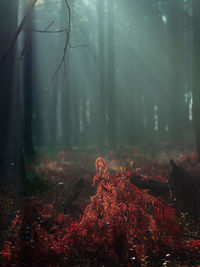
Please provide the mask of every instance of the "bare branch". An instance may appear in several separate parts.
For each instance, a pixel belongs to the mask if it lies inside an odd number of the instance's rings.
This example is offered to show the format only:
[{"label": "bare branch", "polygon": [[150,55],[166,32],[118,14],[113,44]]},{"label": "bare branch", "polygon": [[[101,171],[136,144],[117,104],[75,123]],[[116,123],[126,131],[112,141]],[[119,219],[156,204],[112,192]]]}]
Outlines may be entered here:
[{"label": "bare branch", "polygon": [[[46,26],[44,30],[36,29],[29,28],[24,26],[28,18],[36,4],[37,0],[34,0],[27,13],[18,27],[16,32],[8,49],[5,51],[0,59],[0,64],[4,62],[7,57],[12,50],[16,42],[18,37],[22,30],[28,31],[32,31],[34,32],[51,34],[54,33],[64,33],[66,34],[65,47],[64,45],[63,55],[57,68],[52,78],[52,82],[53,81],[61,68],[65,60],[67,49],[68,47],[73,48],[87,48],[90,53],[96,62],[96,58],[95,56],[90,49],[87,44],[82,44],[74,46],[72,46],[70,42],[71,26],[71,11],[70,6],[67,0],[64,0],[68,11],[68,16],[67,27],[59,30],[47,30],[55,23],[52,20],[50,24]],[[20,61],[24,54],[24,53],[24,48],[20,56]]]},{"label": "bare branch", "polygon": [[59,64],[56,71],[53,76],[52,81],[54,80],[57,74],[61,68],[63,64],[65,61],[66,54],[68,46],[70,47],[68,48],[78,48],[82,47],[83,48],[87,48],[88,50],[95,60],[96,62],[96,58],[95,56],[89,48],[87,44],[81,44],[76,46],[72,46],[70,42],[71,26],[71,10],[69,5],[67,1],[68,0],[64,0],[66,4],[68,12],[68,29],[69,30],[65,29],[66,35],[66,39],[63,55]]},{"label": "bare branch", "polygon": [[12,50],[17,40],[17,39],[25,24],[32,11],[36,4],[37,0],[34,0],[30,7],[30,8],[27,13],[24,17],[22,21],[18,27],[14,36],[9,47],[8,48],[3,54],[1,57],[0,62],[0,64],[2,64],[8,56]]},{"label": "bare branch", "polygon": [[65,60],[67,49],[67,48],[69,45],[70,40],[71,26],[71,10],[69,5],[67,1],[68,0],[63,0],[65,1],[68,12],[68,30],[65,31],[66,35],[66,39],[64,49],[63,55],[57,68],[52,78],[52,82],[54,80],[57,74],[61,68],[63,64],[63,63]]},{"label": "bare branch", "polygon": [[[48,33],[46,34],[58,33],[69,32],[69,28],[68,27],[63,29],[57,30],[44,30],[29,28],[28,29],[27,27],[23,29],[26,31],[31,31],[41,33]],[[72,48],[87,48],[90,54],[91,54],[95,61],[97,61],[97,60],[94,54],[91,50],[87,44],[83,44],[75,45],[76,46],[72,45],[71,44],[70,39],[69,41],[69,47]],[[50,25],[49,24],[46,28],[48,27],[49,29]]]},{"label": "bare branch", "polygon": [[67,35],[64,49],[63,55],[57,68],[52,78],[52,82],[54,80],[57,74],[61,68],[63,64],[63,63],[65,60],[66,53],[69,42],[69,32],[66,32],[66,37]]}]

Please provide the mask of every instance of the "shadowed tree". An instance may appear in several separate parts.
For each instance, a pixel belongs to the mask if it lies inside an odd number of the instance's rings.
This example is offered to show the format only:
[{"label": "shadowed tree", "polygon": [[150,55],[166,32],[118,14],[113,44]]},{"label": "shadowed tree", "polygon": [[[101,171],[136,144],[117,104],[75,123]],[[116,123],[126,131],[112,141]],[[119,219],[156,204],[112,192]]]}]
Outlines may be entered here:
[{"label": "shadowed tree", "polygon": [[[24,32],[24,48],[23,69],[23,96],[24,94],[23,100],[24,98],[23,104],[24,108],[23,108],[24,130],[24,150],[26,155],[30,156],[34,154],[34,150],[32,140],[32,118],[33,114],[32,109],[33,87],[33,71],[32,73],[33,65],[33,32],[29,30]],[[29,17],[26,23],[26,27],[31,28],[29,29],[33,28],[33,12]],[[25,15],[27,11],[27,3],[25,6]]]},{"label": "shadowed tree", "polygon": [[7,55],[5,60],[1,61],[12,41],[17,29],[17,18],[18,6],[17,1],[7,0],[1,0],[0,3],[0,73],[0,145],[0,172],[1,182],[17,182],[16,177],[20,174],[21,170],[20,166],[22,166],[20,162],[22,158],[21,129],[21,116],[20,97],[18,83],[18,69],[16,57],[15,49],[11,49]]}]

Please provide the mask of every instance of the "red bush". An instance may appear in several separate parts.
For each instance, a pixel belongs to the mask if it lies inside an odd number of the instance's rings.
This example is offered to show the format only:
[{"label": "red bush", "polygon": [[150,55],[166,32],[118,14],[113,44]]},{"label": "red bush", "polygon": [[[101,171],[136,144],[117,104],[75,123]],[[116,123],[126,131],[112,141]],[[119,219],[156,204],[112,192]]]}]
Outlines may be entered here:
[{"label": "red bush", "polygon": [[140,260],[150,251],[159,252],[159,248],[168,247],[172,250],[180,248],[182,244],[182,240],[180,231],[176,221],[174,210],[170,208],[164,200],[152,196],[144,191],[140,191],[136,186],[132,185],[129,179],[125,177],[123,171],[122,176],[112,177],[108,172],[106,164],[102,158],[98,158],[96,162],[97,173],[94,178],[93,185],[97,181],[97,190],[95,195],[91,199],[91,203],[86,208],[79,226],[79,234],[85,247],[90,247],[95,250],[103,249],[104,253],[116,258],[127,257],[130,253],[135,255]]}]

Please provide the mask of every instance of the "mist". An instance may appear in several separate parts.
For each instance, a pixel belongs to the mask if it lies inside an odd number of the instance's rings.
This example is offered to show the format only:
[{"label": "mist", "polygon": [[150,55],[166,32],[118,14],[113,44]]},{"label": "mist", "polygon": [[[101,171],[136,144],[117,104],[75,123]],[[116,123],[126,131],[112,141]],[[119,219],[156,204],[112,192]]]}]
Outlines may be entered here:
[{"label": "mist", "polygon": [[[75,148],[84,149],[88,147],[116,149],[125,146],[133,146],[147,141],[152,142],[166,142],[176,144],[183,147],[194,139],[192,124],[192,59],[193,55],[192,22],[189,16],[191,9],[189,3],[176,3],[169,1],[156,1],[152,4],[145,1],[123,1],[125,2],[111,1],[75,1],[70,4],[70,25],[68,25],[69,14],[65,1],[53,1],[49,3],[38,1],[29,23],[31,27],[26,26],[23,33],[24,37],[29,34],[33,44],[29,55],[33,58],[31,66],[32,82],[32,115],[29,119],[29,125],[31,120],[33,146],[47,150],[71,149]],[[67,40],[66,32],[54,32],[70,27],[69,40]],[[26,56],[21,61],[21,65],[25,64]],[[29,107],[23,113],[29,113]],[[23,46],[18,49],[23,50]]]}]

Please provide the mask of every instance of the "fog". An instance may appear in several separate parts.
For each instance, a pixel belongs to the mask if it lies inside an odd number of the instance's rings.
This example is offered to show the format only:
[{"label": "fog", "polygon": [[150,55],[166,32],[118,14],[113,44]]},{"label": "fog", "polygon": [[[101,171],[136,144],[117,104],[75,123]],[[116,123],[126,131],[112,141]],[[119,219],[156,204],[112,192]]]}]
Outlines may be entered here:
[{"label": "fog", "polygon": [[[33,146],[37,149],[58,150],[62,148],[66,149],[107,148],[115,149],[127,145],[137,145],[145,140],[157,142],[165,141],[183,146],[188,139],[192,140],[192,90],[191,86],[192,72],[192,22],[189,18],[191,7],[189,2],[159,1],[153,1],[153,4],[147,1],[95,1],[77,1],[69,1],[70,11],[64,1],[38,1],[29,21],[29,25],[25,26],[22,36],[25,42],[19,44],[19,54],[24,48],[31,37],[32,43],[29,54],[25,52],[20,64],[22,70],[28,56],[32,58],[24,72],[24,76],[28,76],[26,72],[31,70],[32,88],[24,88],[25,91],[31,90],[31,100],[32,112],[29,104],[26,109],[26,102],[24,113],[33,112],[29,117],[29,127],[32,127],[32,138]],[[70,30],[68,39],[67,33],[63,29]]]}]

